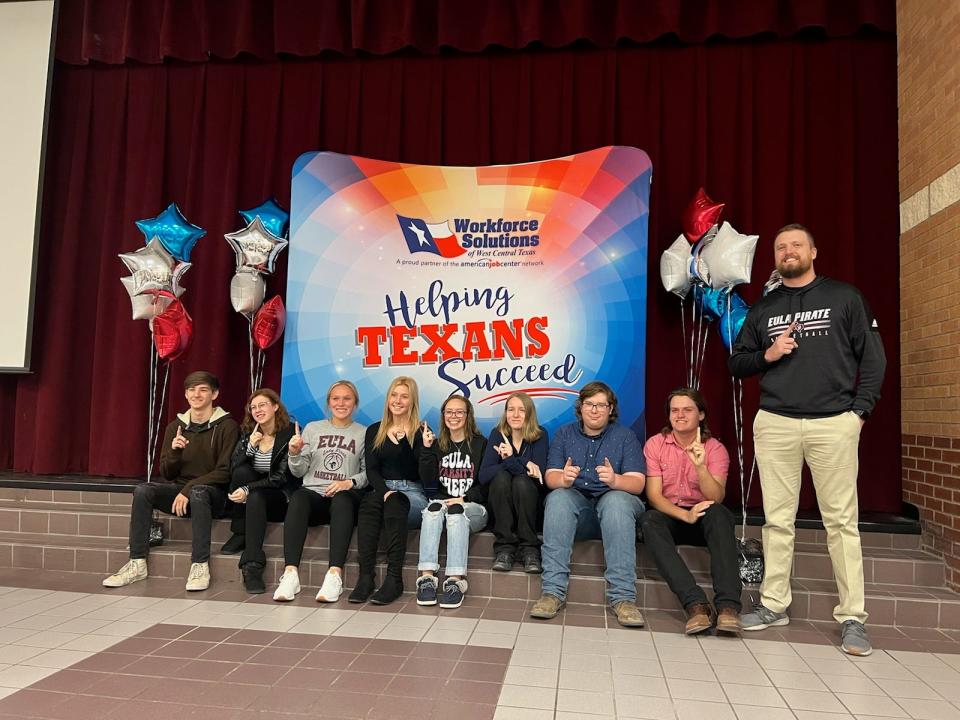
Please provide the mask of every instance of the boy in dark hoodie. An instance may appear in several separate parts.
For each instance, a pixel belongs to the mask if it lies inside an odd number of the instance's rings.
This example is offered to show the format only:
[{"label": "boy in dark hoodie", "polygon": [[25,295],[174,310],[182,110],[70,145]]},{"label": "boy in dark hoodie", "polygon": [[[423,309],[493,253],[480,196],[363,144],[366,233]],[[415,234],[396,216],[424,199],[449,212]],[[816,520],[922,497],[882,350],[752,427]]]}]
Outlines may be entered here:
[{"label": "boy in dark hoodie", "polygon": [[147,559],[151,518],[155,509],[174,515],[191,517],[193,534],[191,567],[185,588],[190,591],[208,589],[210,580],[209,562],[212,519],[224,515],[231,455],[238,438],[238,425],[228,412],[213,405],[219,393],[219,381],[212,373],[197,371],[188,375],[184,380],[185,395],[190,408],[167,426],[161,446],[160,471],[163,481],[140,484],[136,487],[132,504],[129,540],[130,560],[116,573],[103,581],[104,587],[121,587],[148,578]]},{"label": "boy in dark hoodie", "polygon": [[839,594],[833,617],[842,625],[842,650],[852,655],[869,655],[872,651],[864,624],[866,620],[862,555],[858,525],[857,481],[859,432],[878,401],[885,368],[885,357],[877,323],[861,294],[853,286],[815,274],[813,262],[818,253],[812,234],[800,224],[790,224],[778,231],[774,243],[775,263],[783,284],[751,307],[728,360],[732,375],[742,378],[760,373],[761,405],[754,423],[754,442],[762,489],[765,521],[762,533],[765,565],[760,601],[752,612],[742,616],[743,630],[760,630],[789,623],[786,611],[791,601],[790,574],[793,558],[796,513],[804,461],[810,467]]}]

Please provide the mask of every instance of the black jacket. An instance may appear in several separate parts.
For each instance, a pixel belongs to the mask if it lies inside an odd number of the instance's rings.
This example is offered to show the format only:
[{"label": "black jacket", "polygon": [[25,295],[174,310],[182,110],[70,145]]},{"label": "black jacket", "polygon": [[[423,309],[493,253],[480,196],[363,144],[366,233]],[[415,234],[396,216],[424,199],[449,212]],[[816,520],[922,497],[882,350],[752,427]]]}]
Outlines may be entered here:
[{"label": "black jacket", "polygon": [[[773,413],[793,417],[828,417],[856,409],[869,416],[879,398],[886,362],[877,322],[860,292],[851,285],[819,275],[815,280],[801,288],[779,287],[751,307],[729,357],[728,365],[733,376],[743,378],[762,372],[760,408]],[[796,318],[797,326],[793,336],[799,345],[792,353],[773,363],[766,363],[764,352]]]},{"label": "black jacket", "polygon": [[271,471],[267,474],[258,474],[258,480],[251,482],[238,482],[235,475],[235,470],[244,465],[252,466],[253,458],[246,454],[250,433],[242,433],[234,449],[230,467],[232,480],[230,486],[231,492],[241,486],[245,486],[250,490],[262,487],[270,487],[279,488],[289,495],[294,490],[302,484],[302,479],[294,477],[288,470],[288,444],[294,433],[294,427],[292,423],[283,430],[279,431],[276,435],[271,455]]}]

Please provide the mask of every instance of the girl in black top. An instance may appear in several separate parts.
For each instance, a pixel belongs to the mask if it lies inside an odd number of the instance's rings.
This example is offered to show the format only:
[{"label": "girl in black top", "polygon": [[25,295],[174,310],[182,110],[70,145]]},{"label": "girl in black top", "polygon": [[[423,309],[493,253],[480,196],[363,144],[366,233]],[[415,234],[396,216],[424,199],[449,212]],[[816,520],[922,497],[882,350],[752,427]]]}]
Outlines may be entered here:
[{"label": "girl in black top", "polygon": [[441,431],[438,439],[424,422],[422,444],[419,449],[420,476],[432,501],[423,512],[418,569],[422,572],[417,583],[417,604],[422,605],[437,605],[438,592],[439,546],[445,525],[447,534],[446,576],[438,603],[443,609],[460,607],[467,588],[466,572],[470,535],[483,529],[487,522],[487,513],[483,503],[483,488],[476,480],[486,441],[477,429],[472,406],[464,396],[450,396],[441,407]]},{"label": "girl in black top", "polygon": [[495,537],[493,571],[511,571],[518,554],[526,573],[542,573],[539,538],[537,534],[537,518],[544,494],[543,475],[546,469],[548,446],[547,432],[538,424],[536,409],[530,396],[523,392],[514,392],[507,400],[501,420],[490,436],[479,474],[479,482],[489,489],[488,509],[493,517],[493,529]]},{"label": "girl in black top", "polygon": [[266,561],[263,546],[267,521],[282,522],[286,513],[288,496],[298,485],[288,470],[288,444],[294,432],[288,412],[275,391],[264,387],[254,392],[248,401],[241,429],[242,435],[235,448],[231,464],[230,500],[246,507],[246,533],[245,547],[239,562],[245,587],[249,593],[262,593],[266,591],[263,576]]},{"label": "girl in black top", "polygon": [[[365,440],[365,462],[368,481],[373,490],[365,495],[359,511],[357,536],[360,570],[357,584],[349,598],[349,602],[360,603],[369,599],[373,604],[389,604],[403,594],[402,568],[407,544],[408,529],[420,527],[422,511],[428,504],[419,477],[415,448],[422,442],[420,426],[418,388],[414,378],[402,376],[393,380],[388,389],[382,419],[367,429]],[[385,535],[387,550],[387,570],[383,585],[374,593],[374,575],[377,549],[381,529]]]}]

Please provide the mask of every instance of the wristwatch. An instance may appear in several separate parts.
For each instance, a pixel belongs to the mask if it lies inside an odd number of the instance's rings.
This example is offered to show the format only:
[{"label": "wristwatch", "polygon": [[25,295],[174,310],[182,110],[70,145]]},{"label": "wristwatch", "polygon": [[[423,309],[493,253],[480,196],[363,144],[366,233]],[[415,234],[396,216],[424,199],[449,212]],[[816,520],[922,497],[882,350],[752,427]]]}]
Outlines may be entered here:
[{"label": "wristwatch", "polygon": [[860,417],[861,420],[865,421],[869,419],[870,413],[867,411],[862,409],[854,408],[853,411],[856,415]]}]

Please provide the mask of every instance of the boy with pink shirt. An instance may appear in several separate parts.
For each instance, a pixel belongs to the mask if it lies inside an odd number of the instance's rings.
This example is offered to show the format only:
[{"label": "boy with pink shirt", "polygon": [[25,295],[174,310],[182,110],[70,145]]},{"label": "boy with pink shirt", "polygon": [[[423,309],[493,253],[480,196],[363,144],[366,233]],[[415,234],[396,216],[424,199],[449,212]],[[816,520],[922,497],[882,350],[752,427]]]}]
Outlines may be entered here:
[{"label": "boy with pink shirt", "polygon": [[677,544],[705,544],[710,552],[717,630],[727,632],[740,632],[741,585],[736,544],[734,516],[722,503],[730,457],[723,445],[711,436],[706,420],[706,405],[699,392],[688,387],[671,392],[666,403],[668,424],[661,432],[648,439],[644,448],[647,470],[646,492],[649,505],[641,520],[645,545],[650,551],[661,575],[678,598],[688,615],[685,632],[692,635],[708,629],[714,624],[714,610],[677,551]]}]

